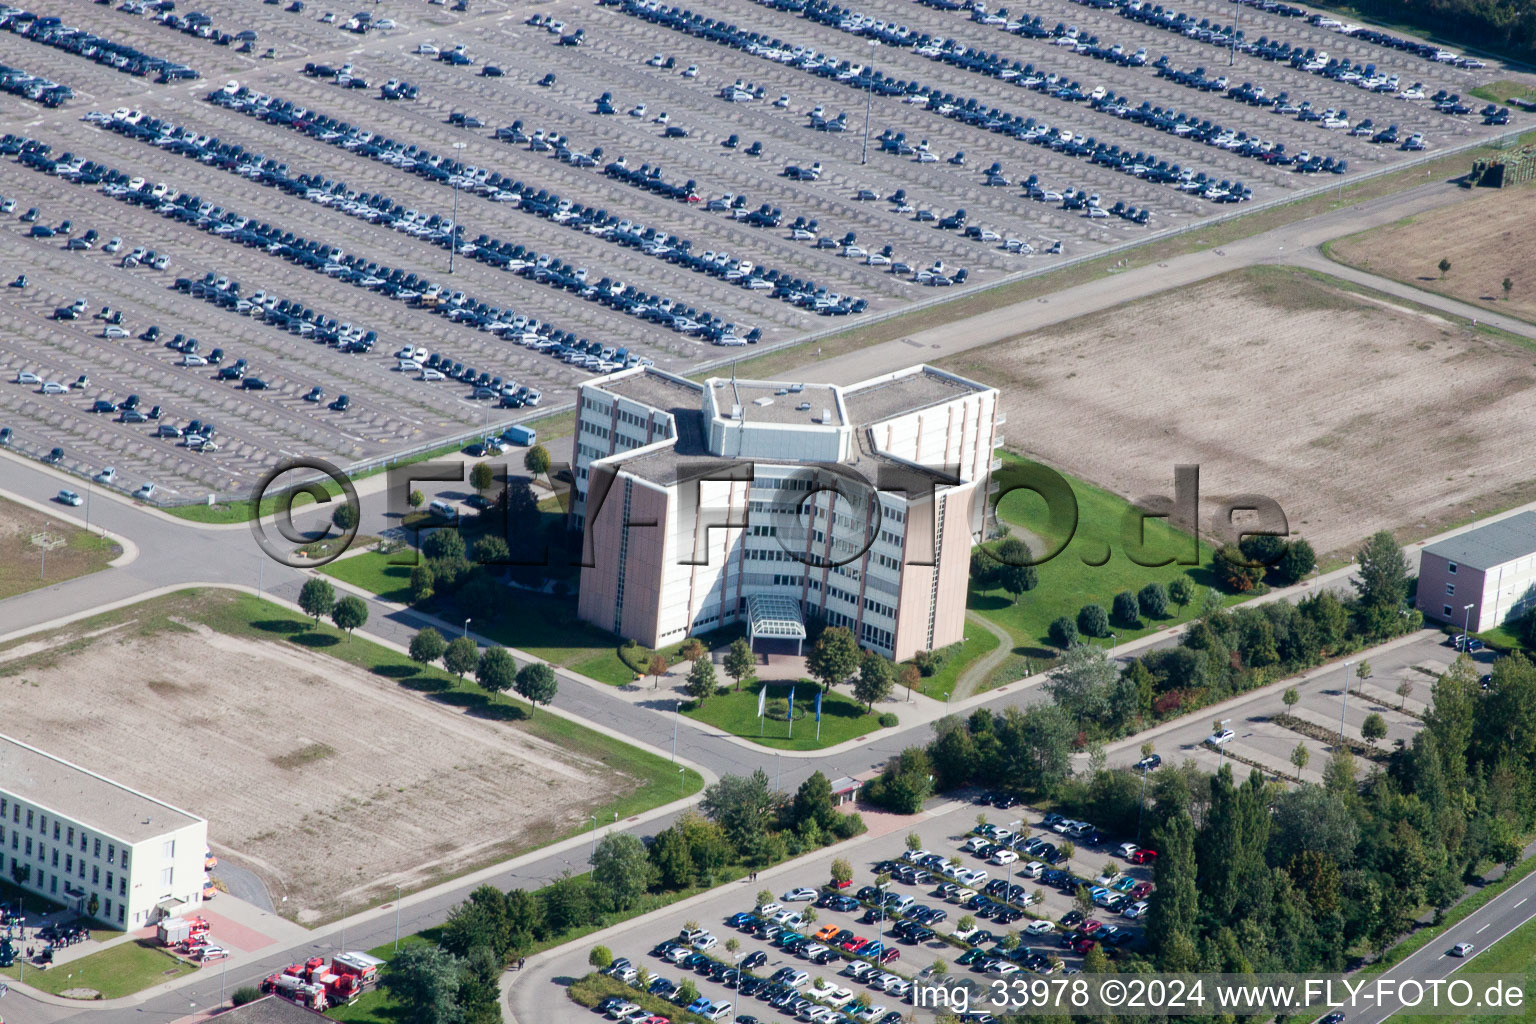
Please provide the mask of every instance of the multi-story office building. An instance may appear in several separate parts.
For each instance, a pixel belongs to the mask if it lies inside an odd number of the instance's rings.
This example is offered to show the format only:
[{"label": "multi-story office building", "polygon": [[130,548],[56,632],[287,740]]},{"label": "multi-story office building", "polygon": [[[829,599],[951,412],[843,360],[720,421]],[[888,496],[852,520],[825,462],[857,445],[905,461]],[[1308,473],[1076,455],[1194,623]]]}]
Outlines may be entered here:
[{"label": "multi-story office building", "polygon": [[1423,548],[1416,594],[1417,606],[1427,618],[1440,620],[1474,633],[1489,629],[1518,618],[1536,607],[1536,511],[1525,511],[1464,532]]},{"label": "multi-story office building", "polygon": [[755,646],[800,640],[806,614],[852,630],[862,646],[898,659],[963,640],[970,547],[982,532],[999,422],[994,389],[928,366],[917,366],[847,387],[713,378],[700,384],[646,366],[582,385],[573,459],[572,525],[585,531],[579,610],[581,618],[652,647],[734,622],[747,622]]},{"label": "multi-story office building", "polygon": [[117,929],[133,929],[201,903],[208,835],[205,820],[9,737],[0,736],[0,872],[10,881]]}]

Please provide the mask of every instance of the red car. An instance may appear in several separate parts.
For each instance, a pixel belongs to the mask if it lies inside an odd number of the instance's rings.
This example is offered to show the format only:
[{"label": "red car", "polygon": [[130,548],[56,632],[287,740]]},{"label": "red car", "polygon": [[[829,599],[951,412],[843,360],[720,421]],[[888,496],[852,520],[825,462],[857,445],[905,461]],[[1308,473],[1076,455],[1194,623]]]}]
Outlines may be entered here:
[{"label": "red car", "polygon": [[1134,900],[1143,900],[1152,892],[1154,887],[1151,882],[1144,881],[1137,884],[1131,891],[1129,895]]},{"label": "red car", "polygon": [[855,937],[846,941],[842,944],[842,948],[847,951],[856,953],[871,942],[869,939],[855,936]]},{"label": "red car", "polygon": [[1077,940],[1073,945],[1073,949],[1080,954],[1085,954],[1097,945],[1096,941],[1090,938],[1083,937]]},{"label": "red car", "polygon": [[1095,919],[1087,919],[1081,926],[1081,930],[1085,936],[1091,936],[1103,927],[1103,923]]},{"label": "red car", "polygon": [[844,889],[851,886],[852,879],[840,881],[835,880],[830,884],[837,889]]},{"label": "red car", "polygon": [[888,964],[900,958],[900,949],[892,947],[884,950],[880,955],[880,962],[883,964]]},{"label": "red car", "polygon": [[1158,855],[1155,850],[1147,848],[1142,848],[1135,851],[1129,859],[1132,864],[1142,865],[1150,863],[1155,860]]}]

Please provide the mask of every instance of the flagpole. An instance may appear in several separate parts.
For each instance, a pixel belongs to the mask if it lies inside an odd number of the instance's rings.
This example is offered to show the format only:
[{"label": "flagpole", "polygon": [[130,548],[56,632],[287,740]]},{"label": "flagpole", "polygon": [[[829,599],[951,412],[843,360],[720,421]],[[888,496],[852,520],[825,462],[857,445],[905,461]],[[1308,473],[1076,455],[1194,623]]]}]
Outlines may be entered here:
[{"label": "flagpole", "polygon": [[822,696],[821,691],[818,691],[816,699],[816,742],[819,743],[819,739],[821,720],[821,712]]},{"label": "flagpole", "polygon": [[788,738],[792,738],[793,724],[794,686],[792,686],[789,694],[788,703]]}]

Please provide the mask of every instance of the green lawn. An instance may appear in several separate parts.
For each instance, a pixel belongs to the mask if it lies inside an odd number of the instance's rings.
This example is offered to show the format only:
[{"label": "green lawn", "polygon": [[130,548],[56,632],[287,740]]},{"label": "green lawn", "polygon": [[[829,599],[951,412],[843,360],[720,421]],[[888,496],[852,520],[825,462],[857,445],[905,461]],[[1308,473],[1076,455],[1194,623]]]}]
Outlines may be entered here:
[{"label": "green lawn", "polygon": [[[1213,581],[1207,565],[1213,552],[1207,543],[1198,544],[1199,565],[1140,566],[1129,559],[1121,536],[1122,524],[1131,503],[1111,493],[1063,474],[1078,502],[1075,527],[1060,510],[1055,523],[1043,497],[1026,490],[1009,490],[1033,464],[1017,456],[1003,452],[1004,467],[994,476],[1003,486],[997,514],[1002,524],[1022,528],[1036,558],[1065,543],[1057,555],[1037,567],[1038,585],[1015,602],[1003,590],[971,591],[968,607],[1008,630],[1016,640],[1015,654],[1037,659],[1052,659],[1058,652],[1048,641],[1048,624],[1061,615],[1074,620],[1085,604],[1098,603],[1111,613],[1114,595],[1125,590],[1136,592],[1149,582],[1168,583],[1183,575],[1203,589]],[[1146,519],[1143,561],[1189,556],[1193,539],[1161,519]],[[1197,616],[1204,593],[1197,589],[1195,599],[1182,609],[1170,602],[1168,617],[1156,620],[1143,619],[1137,628],[1113,621],[1110,628],[1121,643]]]},{"label": "green lawn", "polygon": [[1521,651],[1525,646],[1518,632],[1518,625],[1507,623],[1473,635],[1483,640],[1486,645],[1501,651]]},{"label": "green lawn", "polygon": [[[130,941],[46,970],[26,969],[26,984],[56,996],[67,989],[91,989],[106,999],[122,997],[199,969],[160,950],[147,941]],[[18,978],[20,973],[17,965],[0,972],[10,978]]]},{"label": "green lawn", "polygon": [[768,683],[768,700],[787,699],[792,685],[795,689],[795,720],[791,731],[790,722],[768,718],[760,720],[757,716],[759,684],[709,698],[701,708],[686,707],[682,714],[765,746],[788,750],[814,750],[873,734],[881,729],[877,714],[868,714],[863,704],[832,690],[823,699],[819,741],[813,706],[818,684],[803,681],[798,683]]},{"label": "green lawn", "polygon": [[1536,86],[1508,79],[1501,79],[1471,89],[1470,94],[1479,98],[1500,104],[1508,104],[1511,99],[1536,100]]},{"label": "green lawn", "polygon": [[[953,691],[956,683],[970,665],[996,650],[1000,643],[995,635],[977,625],[967,622],[966,626],[967,636],[963,641],[942,650],[943,662],[934,675],[922,679],[917,691],[935,700],[945,700]],[[904,700],[905,696],[904,688],[897,686],[897,695]]]}]

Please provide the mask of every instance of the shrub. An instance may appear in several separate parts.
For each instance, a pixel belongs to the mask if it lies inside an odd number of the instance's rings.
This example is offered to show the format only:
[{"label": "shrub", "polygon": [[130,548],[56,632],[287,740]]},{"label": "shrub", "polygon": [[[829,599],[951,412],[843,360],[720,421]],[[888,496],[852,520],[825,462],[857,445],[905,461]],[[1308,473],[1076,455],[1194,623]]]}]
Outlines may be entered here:
[{"label": "shrub", "polygon": [[895,727],[899,721],[895,713],[888,712],[884,712],[879,715],[878,722],[883,727]]},{"label": "shrub", "polygon": [[1077,617],[1077,628],[1082,635],[1093,637],[1102,637],[1108,634],[1109,618],[1103,607],[1097,604],[1088,604],[1081,609]]},{"label": "shrub", "polygon": [[1053,621],[1050,625],[1048,630],[1049,638],[1053,644],[1063,649],[1069,648],[1079,640],[1079,632],[1075,623],[1069,617],[1063,616]]},{"label": "shrub", "polygon": [[645,676],[648,672],[649,659],[653,652],[631,640],[618,647],[618,656],[625,665],[638,675]]},{"label": "shrub", "polygon": [[592,948],[589,954],[589,964],[600,970],[605,970],[613,963],[612,951],[607,947],[600,944]]},{"label": "shrub", "polygon": [[840,814],[836,816],[831,827],[831,831],[838,840],[851,838],[864,832],[865,826],[860,815],[856,813]]},{"label": "shrub", "polygon": [[1283,583],[1288,585],[1296,583],[1312,571],[1316,563],[1315,554],[1310,544],[1304,539],[1299,538],[1286,546],[1285,552],[1274,568],[1275,575]]},{"label": "shrub", "polygon": [[1175,713],[1182,707],[1185,699],[1182,691],[1172,690],[1160,695],[1153,701],[1152,708],[1155,715],[1162,717]]},{"label": "shrub", "polygon": [[1193,598],[1193,585],[1187,577],[1181,576],[1176,578],[1169,584],[1168,595],[1175,603],[1182,607],[1188,604]]},{"label": "shrub", "polygon": [[942,656],[932,650],[918,652],[912,659],[923,677],[931,677],[937,672],[942,662]]},{"label": "shrub", "polygon": [[261,998],[262,994],[258,988],[254,986],[247,985],[238,987],[232,994],[231,999],[233,1007],[238,1007],[254,1001]]}]

